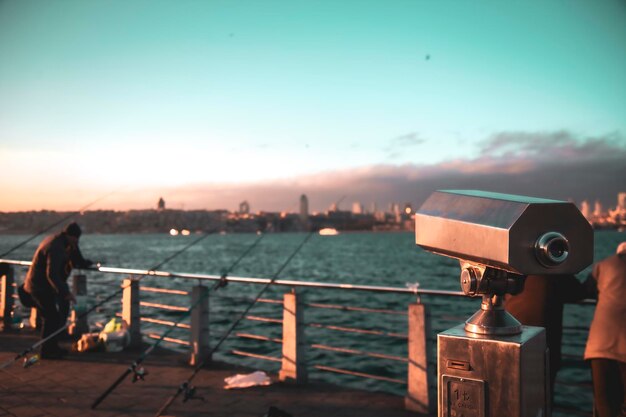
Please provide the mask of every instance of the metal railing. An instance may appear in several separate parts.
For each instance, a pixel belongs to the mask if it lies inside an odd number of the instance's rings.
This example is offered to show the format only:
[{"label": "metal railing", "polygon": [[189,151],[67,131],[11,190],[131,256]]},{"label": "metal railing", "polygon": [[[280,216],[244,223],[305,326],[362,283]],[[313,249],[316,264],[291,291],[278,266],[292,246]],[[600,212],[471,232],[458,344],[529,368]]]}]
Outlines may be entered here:
[{"label": "metal railing", "polygon": [[[306,380],[309,371],[321,374],[345,375],[354,380],[365,379],[369,388],[382,389],[384,383],[394,385],[393,392],[416,390],[411,384],[419,384],[419,390],[436,391],[435,334],[447,323],[459,323],[465,319],[464,315],[446,312],[435,317],[440,329],[434,328],[430,334],[415,335],[408,322],[414,302],[407,300],[409,311],[364,305],[350,305],[328,302],[325,295],[322,300],[305,302],[295,289],[336,294],[346,291],[358,291],[368,293],[406,295],[412,297],[467,298],[462,292],[438,290],[277,279],[271,283],[274,288],[289,288],[292,292],[286,294],[284,299],[263,298],[258,300],[260,312],[249,313],[245,319],[253,329],[241,329],[233,335],[237,342],[232,346],[227,346],[221,354],[280,366],[280,378]],[[201,350],[208,349],[208,339],[192,339],[198,333],[190,319],[180,322],[171,319],[168,315],[188,312],[189,298],[195,291],[155,286],[138,285],[137,300],[124,299],[124,303],[134,302],[145,313],[132,323],[146,339],[161,339],[159,328],[177,327],[177,332],[162,340],[178,349],[190,349],[195,343]],[[222,280],[230,284],[265,285],[272,281],[266,278],[229,276],[225,278],[218,275],[103,267],[86,270],[91,274],[99,273],[126,277],[151,276],[170,286],[191,280],[197,288],[204,283]],[[246,305],[253,298],[227,294],[220,290],[211,295],[206,321],[197,325],[219,329],[219,320],[227,322],[226,314],[239,304]],[[426,346],[423,356],[412,357],[407,345],[421,338]],[[559,381],[570,390],[585,391],[588,381]],[[407,369],[414,363],[425,369],[418,382]],[[15,283],[10,281],[2,298],[8,297],[4,304],[13,302]],[[0,259],[0,264],[27,267],[31,262]],[[352,324],[363,319],[351,319],[346,315],[359,315],[377,326]],[[589,330],[584,326],[565,326],[565,333],[570,331],[578,333]],[[376,348],[368,345],[362,337],[377,339],[383,346]],[[361,362],[377,365],[369,367],[384,371],[378,372],[353,366]],[[565,352],[562,357],[580,362],[582,357]],[[307,339],[294,342],[290,339],[306,332]],[[383,326],[391,320],[395,326],[404,326],[402,330]],[[297,319],[288,320],[287,314],[295,314],[294,309],[299,313]],[[261,334],[267,326],[271,326],[270,334]],[[431,322],[427,312],[420,320]],[[288,307],[287,294],[295,298]],[[596,302],[587,300],[578,304],[591,305]],[[94,279],[100,285],[107,286],[111,284]],[[434,308],[440,308],[436,303],[429,303]],[[285,364],[287,356],[293,364]],[[359,360],[344,360],[345,356]],[[375,315],[383,319],[370,319]],[[278,313],[275,307],[283,307]],[[182,302],[180,297],[188,297]],[[477,307],[473,304],[469,311]],[[433,403],[427,405],[432,410]]]}]

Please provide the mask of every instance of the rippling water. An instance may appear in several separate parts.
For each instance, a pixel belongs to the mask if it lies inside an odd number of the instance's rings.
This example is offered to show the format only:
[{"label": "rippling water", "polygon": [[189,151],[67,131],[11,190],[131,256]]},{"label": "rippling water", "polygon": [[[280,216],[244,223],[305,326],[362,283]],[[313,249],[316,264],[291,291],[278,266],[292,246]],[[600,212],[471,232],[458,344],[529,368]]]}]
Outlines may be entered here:
[{"label": "rippling water", "polygon": [[[421,288],[459,290],[459,269],[457,261],[427,253],[415,246],[413,233],[344,233],[337,236],[313,236],[280,274],[283,279],[405,287],[406,283],[419,283]],[[107,266],[147,269],[153,268],[170,255],[183,248],[199,236],[139,235],[84,235],[81,239],[81,248],[86,258],[100,261]],[[159,269],[169,271],[214,274],[220,274],[236,260],[258,237],[252,234],[209,235]],[[232,271],[230,275],[255,277],[272,277],[307,234],[301,233],[267,234],[256,248]],[[307,342],[402,356],[406,356],[406,340],[398,337],[345,333],[312,327],[307,327]],[[388,315],[308,308],[305,317],[307,323],[347,326],[406,334],[406,315]],[[407,304],[414,301],[414,296],[363,292],[308,289],[299,291],[310,302],[406,311]],[[230,284],[211,296],[211,336],[216,341],[262,287],[257,285]],[[322,365],[348,369],[399,379],[406,379],[406,363],[310,349],[306,354],[309,365]],[[589,369],[567,357],[560,375],[556,391],[556,403],[586,410],[591,410],[591,397],[587,390],[570,384],[590,381]],[[433,335],[462,321],[479,308],[479,301],[424,296],[423,301],[432,305]],[[591,306],[569,305],[565,310],[564,354],[581,357],[586,339],[586,329],[594,312]],[[223,346],[215,359],[242,362],[228,353],[234,349],[280,357],[280,344],[232,337]],[[387,391],[403,395],[404,385],[311,371],[313,378],[370,389]],[[123,277],[89,272],[89,293],[96,299],[113,292]],[[618,243],[626,239],[626,234],[609,231],[600,231],[595,233],[595,259],[599,260],[613,253]],[[278,324],[243,321],[237,331],[281,338],[281,328]],[[194,282],[181,279],[162,279],[147,277],[141,284],[188,290]],[[257,304],[249,314],[280,319],[282,312],[279,304]],[[144,293],[144,299],[188,307],[189,299],[179,296],[167,296]],[[40,239],[36,240],[8,256],[12,259],[29,260]],[[243,362],[250,366],[276,372],[279,367],[278,363],[245,358]],[[26,236],[0,236],[0,254],[22,240]],[[120,308],[118,301],[101,310],[94,318],[103,322]],[[150,317],[168,317],[174,320],[181,314],[143,308],[142,315]],[[281,299],[286,287],[269,288],[264,298]],[[162,333],[163,327],[145,325],[142,330]],[[171,336],[186,339],[185,330],[176,330]],[[590,268],[578,274],[584,280]],[[18,281],[25,271],[17,268]]]}]

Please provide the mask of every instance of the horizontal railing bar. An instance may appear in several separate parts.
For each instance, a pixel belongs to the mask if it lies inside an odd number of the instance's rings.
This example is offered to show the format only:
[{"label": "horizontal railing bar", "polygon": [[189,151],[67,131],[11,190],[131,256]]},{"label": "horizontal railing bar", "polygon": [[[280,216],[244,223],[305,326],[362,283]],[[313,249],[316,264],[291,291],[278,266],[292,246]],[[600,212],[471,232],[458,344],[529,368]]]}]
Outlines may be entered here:
[{"label": "horizontal railing bar", "polygon": [[182,323],[177,323],[173,321],[170,321],[157,319],[145,317],[142,317],[139,319],[143,322],[153,323],[167,326],[172,327],[177,327],[186,329],[190,329],[191,327],[190,325]]},{"label": "horizontal railing bar", "polygon": [[[463,292],[458,291],[423,289],[413,289],[397,287],[364,285],[331,283],[327,283],[308,281],[284,280],[274,280],[270,278],[258,278],[227,276],[225,280],[229,282],[257,284],[268,284],[293,287],[307,287],[329,289],[342,289],[376,292],[382,292],[404,294],[463,297],[468,297]],[[225,279],[219,275],[201,274],[147,270],[99,266],[101,267],[96,267],[84,268],[83,270],[117,274],[132,275],[140,275],[186,279],[218,281]],[[30,266],[32,261],[22,261],[6,259],[0,259],[0,263],[3,263],[22,266]],[[596,305],[595,300],[586,299],[569,304],[587,304]]]},{"label": "horizontal railing bar", "polygon": [[256,354],[239,350],[231,350],[230,353],[236,355],[250,357],[258,359],[261,359],[276,362],[282,362],[282,360],[283,359],[274,357],[258,354]]},{"label": "horizontal railing bar", "polygon": [[141,286],[140,289],[141,291],[159,293],[171,294],[182,295],[189,295],[189,292],[180,290],[168,289],[163,288],[149,287]]},{"label": "horizontal railing bar", "polygon": [[318,344],[313,344],[309,347],[316,349],[346,353],[357,355],[386,359],[403,362],[408,362],[408,358],[391,355],[383,354],[379,353],[367,352],[355,349],[336,347],[326,345]]},{"label": "horizontal railing bar", "polygon": [[[96,282],[95,281],[89,283],[89,291],[93,291],[95,287],[98,290],[102,290],[101,286],[102,287],[107,287],[107,292],[109,287],[110,288],[116,288],[118,289],[122,287],[122,283],[116,283]],[[101,295],[96,295],[97,298]]]},{"label": "horizontal railing bar", "polygon": [[[293,287],[308,287],[330,289],[344,289],[375,292],[382,292],[419,295],[452,296],[467,297],[462,292],[457,291],[419,289],[416,290],[407,288],[382,286],[361,285],[288,280],[273,280],[270,278],[256,278],[229,276],[225,278],[227,282],[258,284],[264,285],[268,284]],[[156,271],[137,269],[110,267],[101,267],[95,267],[85,268],[84,270],[106,273],[130,275],[141,275],[163,277],[201,280],[218,281],[224,279],[219,275],[201,274],[161,271]],[[4,259],[0,259],[0,263],[4,263],[22,266],[30,266],[31,261],[21,261]]]},{"label": "horizontal railing bar", "polygon": [[351,311],[368,312],[386,314],[407,316],[407,313],[404,311],[393,310],[383,309],[378,309],[361,307],[357,307],[345,306],[329,304],[311,303],[307,303],[305,306],[317,308]]},{"label": "horizontal railing bar", "polygon": [[257,316],[247,315],[246,314],[245,319],[254,321],[258,321],[265,322],[282,324],[282,320],[281,319],[277,319],[265,317]]},{"label": "horizontal railing bar", "polygon": [[[228,295],[224,293],[216,293],[217,295],[220,299],[235,300],[247,301],[250,302],[254,300],[254,298],[253,297],[249,297],[239,296]],[[266,298],[262,298],[256,301],[259,303],[278,304],[283,304],[283,300],[271,299]]]},{"label": "horizontal railing bar", "polygon": [[269,299],[265,298],[261,298],[256,301],[260,303],[279,304],[283,304],[283,301],[281,300]]},{"label": "horizontal railing bar", "polygon": [[[167,337],[163,338],[163,341],[182,345],[187,346],[191,346],[191,343],[187,341],[179,339]],[[152,339],[160,339],[163,337],[160,335],[150,333],[152,334],[146,334],[146,336]]]},{"label": "horizontal railing bar", "polygon": [[258,340],[265,341],[269,341],[277,343],[283,343],[283,340],[279,338],[273,338],[260,335],[251,334],[247,333],[238,333],[234,334],[238,337],[243,338]]},{"label": "horizontal railing bar", "polygon": [[385,332],[383,331],[363,329],[350,327],[339,326],[329,325],[325,325],[317,323],[309,323],[305,325],[310,327],[321,328],[332,330],[348,332],[352,333],[356,333],[387,336],[405,339],[409,337],[405,334]]},{"label": "horizontal railing bar", "polygon": [[407,381],[386,377],[365,373],[353,371],[337,368],[320,365],[314,365],[314,368],[323,371],[337,373],[366,378],[380,380],[393,383],[402,384],[406,385]]},{"label": "horizontal railing bar", "polygon": [[142,301],[138,304],[143,307],[157,308],[165,310],[177,311],[186,312],[188,311],[188,308],[184,307],[168,305],[164,304],[156,303]]}]

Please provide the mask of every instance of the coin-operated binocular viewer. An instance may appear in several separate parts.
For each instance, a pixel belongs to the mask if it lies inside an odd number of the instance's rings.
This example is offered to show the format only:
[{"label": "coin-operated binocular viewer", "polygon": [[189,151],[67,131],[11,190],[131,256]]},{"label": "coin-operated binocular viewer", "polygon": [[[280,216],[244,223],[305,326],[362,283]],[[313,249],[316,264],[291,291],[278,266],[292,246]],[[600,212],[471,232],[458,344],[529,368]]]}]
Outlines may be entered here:
[{"label": "coin-operated binocular viewer", "polygon": [[577,273],[592,263],[593,257],[593,230],[573,203],[480,191],[445,190],[434,192],[415,214],[416,243],[427,251],[459,259],[461,268],[460,281],[464,294],[471,296],[482,296],[481,309],[464,323],[438,334],[438,417],[542,417],[550,415],[548,404],[550,396],[549,368],[545,331],[542,327],[523,326],[503,308],[504,294],[519,294],[523,289],[525,276],[533,274],[552,275]]}]

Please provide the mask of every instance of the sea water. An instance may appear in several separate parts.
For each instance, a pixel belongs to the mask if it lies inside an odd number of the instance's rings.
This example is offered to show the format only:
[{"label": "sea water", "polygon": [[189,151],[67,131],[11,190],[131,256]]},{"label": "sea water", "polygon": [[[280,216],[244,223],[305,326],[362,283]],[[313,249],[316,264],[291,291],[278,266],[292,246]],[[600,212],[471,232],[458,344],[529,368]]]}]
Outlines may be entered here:
[{"label": "sea water", "polygon": [[[459,266],[456,260],[427,253],[415,245],[413,233],[342,233],[336,236],[313,236],[280,273],[279,279],[403,287],[416,284],[421,288],[459,291]],[[304,321],[310,325],[342,326],[381,331],[384,336],[341,332],[315,327],[306,328],[307,345],[318,344],[403,357],[407,355],[406,339],[407,323],[406,315],[397,314],[378,314],[328,309],[306,308]],[[86,233],[81,239],[81,250],[86,258],[101,262],[105,266],[141,269],[151,269],[202,235],[172,236],[164,234],[98,235]],[[588,389],[577,384],[590,382],[589,368],[580,361],[593,311],[593,306],[567,305],[564,312],[563,367],[556,381],[556,405],[590,411],[592,398]],[[367,389],[403,394],[405,385],[317,371],[315,365],[334,367],[401,380],[406,378],[406,363],[363,356],[309,349],[306,354],[311,378]],[[169,271],[221,275],[259,238],[256,234],[215,234],[206,237],[157,269]],[[250,253],[230,272],[231,276],[273,278],[307,233],[266,234]],[[412,295],[318,289],[297,289],[307,302],[391,310],[405,313],[408,304],[416,300]],[[211,339],[215,343],[259,292],[262,286],[231,283],[213,294],[210,299]],[[421,300],[431,306],[433,331],[430,338],[434,341],[437,333],[463,321],[479,308],[480,300],[423,296]],[[234,349],[280,358],[280,344],[232,336],[221,347],[214,358],[275,372],[280,367],[278,363],[230,355]],[[123,276],[88,272],[89,295],[97,301],[116,291]],[[618,243],[626,239],[626,234],[613,231],[596,231],[595,236],[595,261],[613,254]],[[276,338],[281,338],[281,326],[273,323],[243,320],[234,333],[258,334]],[[189,291],[196,282],[184,279],[146,277],[141,284]],[[188,307],[190,298],[142,292],[142,300]],[[281,318],[282,310],[279,304],[258,303],[248,314],[262,317]],[[92,314],[91,320],[105,322],[121,309],[118,298]],[[38,242],[39,237],[5,258],[30,260]],[[143,308],[142,316],[177,320],[182,313]],[[23,240],[27,236],[0,235],[0,254]],[[262,298],[280,300],[289,287],[270,287]],[[168,328],[144,323],[141,330],[158,335]],[[186,331],[177,329],[169,336],[186,340]],[[24,268],[16,268],[17,281],[23,279]],[[590,271],[590,267],[577,275],[583,281]],[[434,344],[430,363],[435,370]],[[170,345],[175,349],[181,349],[180,345]]]}]

